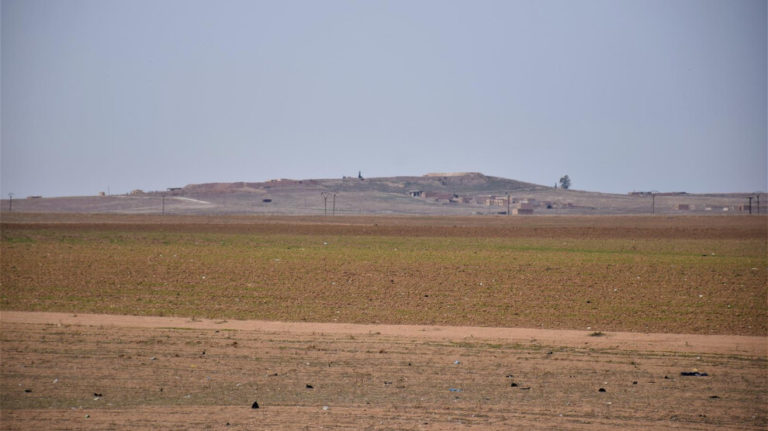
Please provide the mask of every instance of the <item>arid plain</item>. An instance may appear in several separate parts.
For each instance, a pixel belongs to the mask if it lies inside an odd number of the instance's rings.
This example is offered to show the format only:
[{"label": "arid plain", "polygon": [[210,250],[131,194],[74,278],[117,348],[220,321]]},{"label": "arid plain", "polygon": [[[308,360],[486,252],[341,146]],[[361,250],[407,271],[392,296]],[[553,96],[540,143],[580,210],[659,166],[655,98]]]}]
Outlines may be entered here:
[{"label": "arid plain", "polygon": [[764,429],[768,424],[768,334],[766,218],[761,216],[317,217],[3,214],[0,306],[2,310],[2,429],[458,429],[616,429]]}]

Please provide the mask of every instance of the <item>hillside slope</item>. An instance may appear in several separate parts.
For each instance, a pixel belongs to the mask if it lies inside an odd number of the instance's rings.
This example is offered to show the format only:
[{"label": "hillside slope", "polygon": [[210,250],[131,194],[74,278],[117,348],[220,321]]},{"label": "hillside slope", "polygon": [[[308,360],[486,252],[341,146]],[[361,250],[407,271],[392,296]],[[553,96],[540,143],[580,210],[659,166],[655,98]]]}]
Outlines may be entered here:
[{"label": "hillside slope", "polygon": [[[561,189],[470,172],[466,173],[439,173],[415,176],[369,178],[345,177],[340,179],[272,180],[264,182],[245,182],[190,184],[184,187],[152,192],[136,191],[126,195],[53,198],[14,199],[13,211],[37,212],[218,214],[265,214],[326,215],[365,214],[444,215],[496,215],[510,213],[533,214],[648,214],[652,212],[672,214],[697,213],[746,213],[746,194],[695,195],[682,193],[660,194],[653,199],[650,195],[624,195]],[[9,211],[9,203],[6,199],[2,204],[2,211]]]}]

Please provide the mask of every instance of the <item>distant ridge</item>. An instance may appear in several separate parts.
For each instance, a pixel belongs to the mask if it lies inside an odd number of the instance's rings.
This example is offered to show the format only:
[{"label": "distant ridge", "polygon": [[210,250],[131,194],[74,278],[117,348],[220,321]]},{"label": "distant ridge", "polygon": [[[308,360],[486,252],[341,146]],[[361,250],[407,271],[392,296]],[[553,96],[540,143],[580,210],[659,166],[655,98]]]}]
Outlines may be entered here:
[{"label": "distant ridge", "polygon": [[430,173],[420,176],[375,177],[361,179],[357,177],[343,177],[339,179],[275,179],[262,182],[242,182],[191,184],[184,187],[183,191],[187,193],[231,193],[240,192],[244,193],[278,189],[285,190],[323,190],[331,192],[350,191],[375,191],[389,193],[406,193],[413,190],[419,190],[431,192],[474,193],[506,193],[519,190],[546,190],[550,187],[499,177],[489,176],[476,172],[455,172],[453,173]]},{"label": "distant ridge", "polygon": [[452,173],[428,173],[423,176],[427,177],[456,176],[465,176],[474,175],[483,176],[483,174],[476,172],[454,172]]},{"label": "distant ridge", "polygon": [[[123,195],[106,195],[62,198],[34,198],[14,200],[13,211],[145,214],[226,214],[339,215],[384,214],[415,215],[527,215],[620,214],[749,214],[744,194],[701,195],[680,193],[656,193],[653,197],[644,193],[614,194],[563,189],[473,172],[434,172],[419,176],[373,177],[354,176],[322,179],[276,179],[260,182],[222,182],[195,184],[146,192],[139,190]],[[2,211],[10,210],[10,201],[2,201]],[[768,209],[762,201],[759,212],[765,214]]]}]

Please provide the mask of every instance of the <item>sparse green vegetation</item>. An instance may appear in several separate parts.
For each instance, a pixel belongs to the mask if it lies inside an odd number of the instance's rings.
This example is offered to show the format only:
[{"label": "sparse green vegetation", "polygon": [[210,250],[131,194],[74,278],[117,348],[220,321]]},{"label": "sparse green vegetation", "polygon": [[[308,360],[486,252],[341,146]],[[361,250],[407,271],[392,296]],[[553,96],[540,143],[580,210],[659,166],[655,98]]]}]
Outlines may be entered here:
[{"label": "sparse green vegetation", "polygon": [[[766,335],[768,328],[766,298],[766,249],[764,237],[746,238],[738,223],[748,218],[732,218],[727,231],[696,224],[681,236],[680,228],[647,225],[635,232],[587,225],[579,235],[564,230],[556,218],[522,236],[510,234],[491,235],[482,225],[435,226],[431,219],[422,219],[424,229],[434,235],[412,236],[419,225],[400,226],[398,219],[368,224],[370,231],[345,231],[349,226],[302,225],[300,234],[285,234],[286,226],[279,226],[272,232],[243,225],[241,232],[206,228],[179,230],[138,223],[108,226],[3,225],[0,308],[8,310],[90,312],[96,313],[301,321],[428,324],[616,330]],[[617,223],[613,218],[585,219],[590,223]]]}]

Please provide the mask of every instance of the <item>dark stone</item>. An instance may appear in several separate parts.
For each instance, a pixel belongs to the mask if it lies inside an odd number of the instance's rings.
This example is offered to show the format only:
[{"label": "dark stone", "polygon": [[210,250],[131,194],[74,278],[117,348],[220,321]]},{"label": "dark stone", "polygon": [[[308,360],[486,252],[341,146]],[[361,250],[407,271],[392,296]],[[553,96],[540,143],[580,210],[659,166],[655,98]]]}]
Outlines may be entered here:
[{"label": "dark stone", "polygon": [[[257,401],[254,401],[252,405],[252,409],[258,409],[259,407],[259,403],[258,405]],[[229,423],[226,424],[229,425]]]},{"label": "dark stone", "polygon": [[510,386],[513,387],[518,387],[518,384],[514,382],[512,382]]},{"label": "dark stone", "polygon": [[708,398],[712,399],[719,399],[720,397],[716,395],[713,395]]},{"label": "dark stone", "polygon": [[315,388],[311,385],[309,384],[306,384],[306,388],[309,389],[313,389]]},{"label": "dark stone", "polygon": [[597,391],[602,392],[606,392],[606,389],[604,388],[599,388],[599,390]]},{"label": "dark stone", "polygon": [[707,373],[695,372],[680,372],[681,376],[708,376],[708,374]]},{"label": "dark stone", "polygon": [[94,393],[94,395],[93,393],[94,397],[103,397],[103,394],[101,393]]},{"label": "dark stone", "polygon": [[30,389],[25,389],[24,392],[26,393],[30,393],[33,391]]}]

